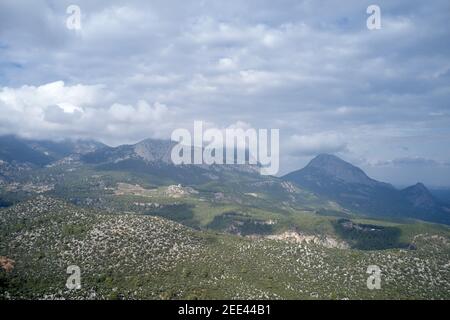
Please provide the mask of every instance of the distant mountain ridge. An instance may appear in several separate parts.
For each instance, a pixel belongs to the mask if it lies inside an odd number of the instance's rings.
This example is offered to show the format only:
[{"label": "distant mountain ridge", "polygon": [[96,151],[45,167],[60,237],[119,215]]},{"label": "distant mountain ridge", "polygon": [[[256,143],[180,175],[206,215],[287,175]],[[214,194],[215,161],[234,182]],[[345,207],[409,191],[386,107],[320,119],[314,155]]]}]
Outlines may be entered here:
[{"label": "distant mountain ridge", "polygon": [[[23,164],[42,167],[55,163],[63,159],[76,159],[80,165],[87,165],[101,171],[111,171],[131,173],[158,184],[173,184],[196,185],[210,183],[216,185],[246,185],[246,192],[254,192],[251,185],[260,190],[266,185],[266,192],[275,192],[285,199],[293,197],[292,192],[286,190],[284,183],[292,183],[305,192],[315,194],[322,203],[334,202],[343,208],[355,213],[380,217],[416,218],[424,220],[450,224],[450,209],[435,198],[425,186],[420,183],[402,190],[398,190],[390,184],[378,181],[369,177],[363,170],[333,155],[325,154],[318,155],[304,168],[290,173],[280,178],[261,176],[256,166],[247,165],[174,165],[171,160],[171,151],[175,143],[169,140],[161,140],[147,139],[134,144],[111,147],[95,141],[87,140],[63,140],[58,142],[23,139],[13,136],[2,136],[0,140],[0,161],[9,165],[2,164],[0,168],[0,179],[11,181],[9,173],[16,164]],[[297,193],[298,201],[305,200]]]},{"label": "distant mountain ridge", "polygon": [[39,166],[45,165],[71,155],[77,154],[81,155],[96,151],[107,146],[94,140],[67,140],[55,141],[45,140],[25,139],[10,135],[5,136],[0,136],[0,160],[11,162],[27,163]]},{"label": "distant mountain ridge", "polygon": [[[240,175],[253,176],[259,176],[259,170],[257,166],[245,164],[225,165],[188,164],[176,165],[172,162],[171,155],[172,148],[177,144],[173,141],[167,140],[146,139],[135,144],[101,148],[93,152],[82,155],[80,159],[86,163],[96,165],[102,170],[123,171],[130,171],[136,173],[149,174],[172,183],[180,183],[188,185],[194,184],[205,183],[212,180],[220,181],[220,179],[233,179]],[[194,147],[191,148],[191,159],[193,164]],[[266,180],[261,177],[260,180]]]},{"label": "distant mountain ridge", "polygon": [[307,167],[311,172],[318,171],[329,176],[347,183],[352,183],[371,186],[392,186],[386,183],[380,182],[375,180],[368,177],[364,171],[357,167],[333,155],[327,154],[321,154],[316,157],[309,163]]},{"label": "distant mountain ridge", "polygon": [[304,168],[281,177],[319,195],[324,196],[355,212],[379,216],[419,218],[425,220],[446,223],[450,223],[450,216],[443,206],[421,182],[403,190],[398,190],[388,183],[380,182],[369,177],[359,168],[333,155],[321,154],[316,157]]},{"label": "distant mountain ridge", "polygon": [[116,163],[121,161],[133,159],[136,160],[142,160],[146,162],[161,162],[167,164],[171,163],[170,157],[171,149],[176,144],[168,140],[163,140],[147,139],[135,144],[125,145],[121,145],[117,147],[107,147],[95,150],[82,156],[82,159],[89,163]]},{"label": "distant mountain ridge", "polygon": [[438,209],[439,205],[438,201],[431,193],[426,187],[423,183],[417,183],[416,185],[412,186],[406,188],[401,191],[405,197],[414,207],[419,208],[425,209],[434,210]]}]

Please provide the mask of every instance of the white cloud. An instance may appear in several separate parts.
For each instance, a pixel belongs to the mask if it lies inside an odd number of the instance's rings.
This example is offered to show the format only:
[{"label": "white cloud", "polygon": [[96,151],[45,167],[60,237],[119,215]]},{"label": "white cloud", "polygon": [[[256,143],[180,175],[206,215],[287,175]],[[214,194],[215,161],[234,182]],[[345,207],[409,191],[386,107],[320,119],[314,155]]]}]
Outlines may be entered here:
[{"label": "white cloud", "polygon": [[[25,86],[18,88],[0,88],[0,103],[2,114],[0,121],[2,134],[13,133],[31,137],[57,138],[66,137],[94,137],[110,141],[114,138],[121,140],[136,137],[143,138],[155,136],[159,137],[167,135],[168,127],[175,118],[172,113],[166,105],[156,102],[151,105],[144,100],[140,100],[134,105],[114,103],[110,100],[115,96],[109,93],[101,86],[76,85],[67,87],[62,80],[40,86]],[[164,121],[166,126],[160,124]]]},{"label": "white cloud", "polygon": [[290,151],[291,154],[300,155],[315,155],[323,153],[335,153],[340,152],[346,150],[347,144],[341,134],[329,132],[324,132],[310,135],[292,135],[288,141],[286,145],[286,149]]},{"label": "white cloud", "polygon": [[218,69],[221,70],[233,70],[237,68],[237,64],[233,59],[229,58],[221,58],[218,62]]}]

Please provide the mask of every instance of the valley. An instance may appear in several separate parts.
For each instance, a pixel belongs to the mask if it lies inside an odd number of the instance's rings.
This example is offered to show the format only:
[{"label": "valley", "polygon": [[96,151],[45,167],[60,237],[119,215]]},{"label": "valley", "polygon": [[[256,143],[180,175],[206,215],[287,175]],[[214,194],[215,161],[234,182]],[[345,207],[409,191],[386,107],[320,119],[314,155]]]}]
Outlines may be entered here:
[{"label": "valley", "polygon": [[[170,143],[147,140],[136,145],[112,148],[96,143],[73,142],[57,144],[32,142],[14,138],[14,149],[8,149],[11,143],[1,146],[4,155],[0,168],[0,282],[0,299],[448,299],[450,290],[450,231],[443,206],[420,184],[403,191],[372,179],[342,160],[319,155],[303,172],[280,178],[261,175],[250,165],[188,165],[174,166],[167,157]],[[71,265],[80,266],[83,286],[78,291],[65,288],[67,277],[66,268]],[[367,267],[377,265],[382,271],[381,290],[370,290],[367,286]],[[387,191],[397,203],[382,200]]]}]

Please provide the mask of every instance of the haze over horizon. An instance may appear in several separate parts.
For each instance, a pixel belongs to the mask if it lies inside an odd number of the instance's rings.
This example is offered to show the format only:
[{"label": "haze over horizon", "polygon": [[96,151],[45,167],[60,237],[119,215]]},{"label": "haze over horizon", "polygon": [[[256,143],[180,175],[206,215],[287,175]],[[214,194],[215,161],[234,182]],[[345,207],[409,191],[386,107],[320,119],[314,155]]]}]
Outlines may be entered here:
[{"label": "haze over horizon", "polygon": [[134,143],[146,138],[168,139],[175,128],[192,129],[194,120],[204,120],[209,127],[279,128],[281,137],[281,174],[304,167],[312,157],[321,153],[332,153],[362,168],[372,178],[398,185],[411,185],[420,181],[429,186],[449,186],[450,179],[450,31],[448,27],[450,3],[444,0],[434,2],[432,6],[420,1],[376,1],[381,8],[382,28],[371,31],[366,28],[367,8],[373,1],[347,1],[338,6],[329,1],[236,1],[221,2],[217,1],[154,1],[147,3],[136,1],[78,1],[82,19],[81,30],[66,29],[67,9],[72,1],[35,1],[31,7],[26,1],[4,0],[0,5],[0,134],[13,134],[36,139],[90,138],[115,146],[125,143]]}]

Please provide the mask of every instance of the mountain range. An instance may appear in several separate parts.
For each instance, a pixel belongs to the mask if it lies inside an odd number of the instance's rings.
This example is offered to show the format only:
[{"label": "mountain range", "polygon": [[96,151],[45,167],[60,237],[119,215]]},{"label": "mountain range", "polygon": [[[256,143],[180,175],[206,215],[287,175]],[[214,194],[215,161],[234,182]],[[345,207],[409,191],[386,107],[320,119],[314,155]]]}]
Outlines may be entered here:
[{"label": "mountain range", "polygon": [[446,207],[432,195],[430,191],[421,182],[400,191],[390,184],[371,179],[359,168],[333,155],[323,154],[316,157],[304,168],[286,175],[283,178],[311,191],[317,194],[333,200],[352,211],[376,216],[395,217],[408,217],[445,223],[449,223],[450,213]]},{"label": "mountain range", "polygon": [[260,176],[254,166],[244,165],[185,165],[175,166],[170,159],[170,151],[174,144],[170,141],[148,139],[135,144],[113,147],[91,140],[64,140],[56,142],[24,139],[13,136],[2,136],[0,140],[0,158],[2,166],[9,165],[8,169],[0,170],[0,180],[11,180],[11,168],[28,164],[33,168],[41,168],[66,160],[75,161],[81,166],[89,166],[101,171],[114,172],[128,172],[138,176],[145,177],[157,184],[180,184],[214,189],[214,186],[230,186],[230,190],[240,193],[266,192],[275,207],[278,200],[280,208],[289,201],[299,205],[314,198],[316,202],[327,204],[333,202],[346,211],[361,215],[391,218],[410,218],[442,223],[450,225],[450,209],[438,200],[433,195],[422,183],[400,190],[390,184],[378,181],[369,177],[359,168],[333,155],[323,154],[317,156],[304,168],[290,173],[280,178]]}]

